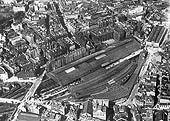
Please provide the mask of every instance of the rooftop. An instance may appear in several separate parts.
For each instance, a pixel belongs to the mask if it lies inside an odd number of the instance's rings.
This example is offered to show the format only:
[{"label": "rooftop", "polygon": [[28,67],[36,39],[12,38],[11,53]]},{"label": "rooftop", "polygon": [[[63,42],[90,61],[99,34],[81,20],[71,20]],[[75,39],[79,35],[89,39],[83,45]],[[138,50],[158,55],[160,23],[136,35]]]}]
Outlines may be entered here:
[{"label": "rooftop", "polygon": [[37,114],[31,113],[27,113],[21,112],[18,116],[17,121],[40,121],[40,116]]}]

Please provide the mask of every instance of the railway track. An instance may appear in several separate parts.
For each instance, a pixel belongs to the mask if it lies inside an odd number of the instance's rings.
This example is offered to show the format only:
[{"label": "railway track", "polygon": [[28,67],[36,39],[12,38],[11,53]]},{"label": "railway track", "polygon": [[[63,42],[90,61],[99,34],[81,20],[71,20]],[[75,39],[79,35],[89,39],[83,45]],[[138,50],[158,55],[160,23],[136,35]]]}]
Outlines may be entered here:
[{"label": "railway track", "polygon": [[[136,41],[132,40],[132,41],[127,42],[120,46],[110,49],[110,48],[98,53],[93,54],[77,61],[60,68],[55,71],[48,73],[47,76],[52,79],[57,81],[61,86],[65,86],[72,83],[76,80],[91,73],[92,72],[100,69],[104,67],[101,66],[106,66],[119,60],[123,58],[124,58],[129,55],[133,52],[138,50],[139,48],[138,44]],[[130,48],[132,49],[129,49]]]},{"label": "railway track", "polygon": [[[140,50],[140,44],[135,40],[129,40],[115,47],[111,47],[88,56],[69,64],[58,69],[47,74],[48,77],[56,81],[60,86],[48,91],[41,94],[43,98],[44,99],[48,99],[47,98],[59,95],[59,97],[63,97],[60,94],[67,92],[74,95],[74,96],[78,98],[95,93],[99,92],[106,89],[106,87],[113,86],[111,85],[115,82],[112,80],[116,80],[117,85],[122,85],[128,81],[128,78],[131,76],[137,65],[133,61],[133,64],[129,64],[131,63],[129,59],[133,58],[138,55],[139,55],[142,50]],[[110,80],[110,84],[108,83]]]},{"label": "railway track", "polygon": [[108,82],[107,79],[115,76],[119,74],[120,74],[121,70],[124,70],[130,63],[130,61],[126,61],[122,63],[120,64],[122,65],[117,65],[114,67],[108,70],[109,71],[104,70],[103,72],[107,72],[105,73],[98,74],[98,70],[97,72],[94,72],[94,76],[91,76],[93,73],[86,76],[87,77],[83,77],[81,78],[85,81],[84,82],[78,85],[70,87],[70,89],[69,89],[71,93],[76,94],[74,93],[79,93],[84,90],[88,90],[87,89],[97,85],[101,83],[106,83]]},{"label": "railway track", "polygon": [[107,89],[109,90],[113,85],[118,86],[122,85],[127,82],[129,78],[133,73],[135,69],[137,66],[137,64],[133,62],[131,63],[123,69],[122,70],[121,72],[114,75],[108,76],[108,78],[104,79],[102,82],[89,87],[90,88],[85,88],[75,91],[77,92],[73,92],[71,91],[74,94],[78,93],[79,94],[75,96],[78,98],[80,98],[84,96],[91,95],[92,95],[99,92],[103,91]]},{"label": "railway track", "polygon": [[[107,83],[111,80],[113,81],[113,79],[114,79],[116,83],[115,85],[121,85],[121,84],[126,82],[128,79],[133,73],[133,72],[137,66],[138,65],[134,62],[133,61],[131,62],[128,60],[124,61],[126,62],[120,63],[122,66],[122,68],[121,69],[119,65],[116,66],[119,67],[119,70],[115,71],[116,75],[112,75],[112,71],[116,70],[114,66],[112,69],[114,70],[110,71],[111,76],[110,74],[110,76],[107,74],[104,79],[94,78],[98,81],[98,79],[99,79],[101,83],[96,82],[95,84],[94,82],[92,87],[91,83],[89,88],[85,88],[87,87],[89,86],[84,87],[84,85],[83,86],[84,88],[80,87],[78,91],[77,92],[81,93],[81,95],[77,95],[76,98],[78,98],[94,94],[95,93],[105,90],[108,86],[109,88],[114,85],[112,84]],[[60,89],[57,88],[52,90],[47,93],[45,93],[43,94],[43,98],[46,99],[53,96],[58,98],[61,98],[68,96],[71,96],[72,93],[73,95],[72,91],[70,91],[70,87],[71,88],[75,89],[75,87],[80,85],[83,83],[77,83],[76,85],[72,86],[67,86]],[[69,94],[63,96],[60,94],[65,92],[70,92]],[[120,70],[124,70],[120,73],[119,72]],[[92,83],[95,80],[91,80]],[[102,74],[101,77],[103,76]],[[105,80],[104,82],[102,81]],[[88,84],[85,84],[86,85]],[[58,94],[58,97],[57,96]]]}]

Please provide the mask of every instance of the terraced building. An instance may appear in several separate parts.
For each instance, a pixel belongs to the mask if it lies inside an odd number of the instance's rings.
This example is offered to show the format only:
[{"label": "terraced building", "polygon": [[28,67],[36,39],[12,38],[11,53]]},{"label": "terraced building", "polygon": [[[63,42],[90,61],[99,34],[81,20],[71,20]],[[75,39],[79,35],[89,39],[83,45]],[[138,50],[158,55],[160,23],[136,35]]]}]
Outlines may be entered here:
[{"label": "terraced building", "polygon": [[[135,53],[142,49],[140,47],[140,43],[134,39],[129,39],[121,43],[114,47],[110,47],[104,50],[95,53],[85,57],[81,59],[66,65],[53,71],[48,73],[46,79],[51,81],[44,81],[38,89],[43,98],[46,99],[50,97],[56,97],[60,98],[61,97],[65,98],[72,97],[77,99],[81,98],[90,97],[97,97],[105,93],[109,93],[108,97],[102,96],[102,98],[108,98],[111,100],[119,99],[121,91],[126,96],[128,96],[133,86],[137,79],[137,77],[141,67],[140,61],[143,62],[142,58],[138,56],[139,53],[135,55]],[[129,56],[133,57],[125,59]],[[112,99],[112,95],[114,95],[113,97]],[[45,86],[42,85],[49,85]]]}]

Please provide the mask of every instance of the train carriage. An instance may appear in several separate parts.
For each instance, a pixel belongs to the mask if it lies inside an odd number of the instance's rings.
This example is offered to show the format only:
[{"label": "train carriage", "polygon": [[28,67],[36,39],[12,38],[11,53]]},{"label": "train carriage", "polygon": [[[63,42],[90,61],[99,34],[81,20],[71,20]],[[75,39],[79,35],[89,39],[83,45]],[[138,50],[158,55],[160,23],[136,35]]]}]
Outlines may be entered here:
[{"label": "train carriage", "polygon": [[[126,57],[139,50],[140,50],[140,43],[137,41],[133,39],[129,39],[114,47],[113,46],[85,57],[81,59],[71,63],[59,68],[54,71],[50,72],[46,75],[50,78],[55,82],[61,86],[57,87],[51,90],[43,91],[44,98],[52,97],[64,92],[67,91],[71,94],[76,98],[80,98],[88,96],[105,91],[109,88],[109,89],[116,85],[124,85],[133,74],[133,73],[137,66],[137,62],[136,61],[138,57],[134,57],[135,59],[126,60],[120,63],[121,64],[114,65],[115,62]],[[109,83],[110,80],[110,85]]]},{"label": "train carriage", "polygon": [[[95,56],[91,55],[91,57],[86,57],[88,58],[86,61],[85,57],[83,60],[85,61],[77,61],[77,63],[72,63],[65,66],[47,74],[49,77],[58,82],[63,86],[67,85],[71,83],[72,83],[78,79],[91,73],[97,70],[104,68],[103,65],[107,66],[106,65],[114,62],[127,56],[131,54],[131,52],[132,52],[136,51],[140,49],[140,44],[133,40],[117,47],[115,47],[111,49],[105,50],[105,53],[101,52],[100,54],[95,54]],[[69,66],[69,65],[73,65],[74,66]],[[86,65],[87,67],[84,66]],[[128,48],[129,47],[131,48]],[[100,73],[99,74],[100,76]]]}]

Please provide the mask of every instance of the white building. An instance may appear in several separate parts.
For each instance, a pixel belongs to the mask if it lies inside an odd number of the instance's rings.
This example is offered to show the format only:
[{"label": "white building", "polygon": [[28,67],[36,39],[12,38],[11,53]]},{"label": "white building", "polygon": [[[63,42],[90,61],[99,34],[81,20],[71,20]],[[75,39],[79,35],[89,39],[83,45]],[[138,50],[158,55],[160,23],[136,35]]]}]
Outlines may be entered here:
[{"label": "white building", "polygon": [[5,3],[3,4],[10,4],[16,2],[15,0],[1,0]]},{"label": "white building", "polygon": [[8,79],[8,75],[6,71],[4,70],[5,69],[0,66],[0,80],[4,81],[4,80]]},{"label": "white building", "polygon": [[22,5],[17,5],[13,6],[13,9],[14,13],[21,11],[25,12],[25,7]]},{"label": "white building", "polygon": [[167,121],[170,121],[170,112],[168,112],[168,117]]},{"label": "white building", "polygon": [[13,24],[11,26],[14,31],[19,31],[23,29],[22,26],[22,24],[15,24],[17,25]]},{"label": "white building", "polygon": [[66,25],[68,29],[68,31],[74,34],[76,30],[76,29],[72,24],[71,22],[67,22]]},{"label": "white building", "polygon": [[12,45],[14,45],[19,41],[20,41],[22,37],[20,35],[13,38],[8,39],[11,41]]},{"label": "white building", "polygon": [[6,42],[5,35],[4,37],[1,33],[0,35],[0,47],[3,47],[3,43]]},{"label": "white building", "polygon": [[76,14],[72,13],[74,14],[66,14],[63,16],[67,19],[78,19],[78,15],[80,14],[74,13]]},{"label": "white building", "polygon": [[170,100],[168,99],[160,99],[160,103],[170,103]]},{"label": "white building", "polygon": [[138,15],[142,13],[144,9],[144,7],[143,6],[139,6],[131,10],[129,10],[129,14],[132,15]]},{"label": "white building", "polygon": [[106,120],[106,110],[105,110],[107,105],[107,108],[109,104],[109,100],[105,99],[94,99],[93,102],[93,117],[95,117],[101,119]]},{"label": "white building", "polygon": [[160,110],[166,110],[170,109],[170,105],[160,105]]}]

